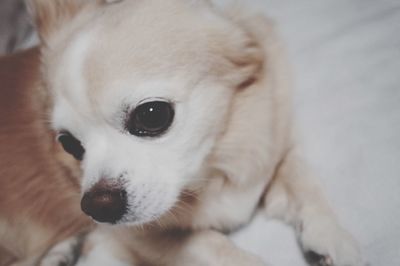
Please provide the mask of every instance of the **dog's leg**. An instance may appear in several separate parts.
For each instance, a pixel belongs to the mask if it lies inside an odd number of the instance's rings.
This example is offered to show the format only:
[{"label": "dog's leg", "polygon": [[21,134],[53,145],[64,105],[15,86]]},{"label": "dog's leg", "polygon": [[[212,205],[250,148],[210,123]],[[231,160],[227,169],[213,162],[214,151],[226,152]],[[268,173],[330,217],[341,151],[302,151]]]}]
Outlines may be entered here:
[{"label": "dog's leg", "polygon": [[226,236],[218,232],[210,230],[200,231],[192,232],[181,240],[177,242],[177,247],[170,252],[167,256],[168,260],[164,265],[171,266],[185,266],[189,265],[194,266],[240,266],[244,265],[249,266],[266,266],[266,264],[259,258],[235,246],[231,240]]},{"label": "dog's leg", "polygon": [[119,248],[123,248],[120,243],[114,242],[117,240],[112,235],[104,234],[98,230],[73,237],[61,242],[53,247],[34,264],[30,264],[30,266],[34,265],[41,266],[110,266],[108,265],[117,266],[133,266],[133,263],[119,259],[115,250]]},{"label": "dog's leg", "polygon": [[8,264],[5,265],[7,266],[30,266],[37,265],[36,262],[37,261],[37,257],[29,257],[31,258],[22,261],[18,261],[14,263]]},{"label": "dog's leg", "polygon": [[76,265],[81,255],[83,245],[87,236],[83,234],[68,239],[57,244],[53,247],[47,252],[37,261],[35,265],[40,266],[71,266]]},{"label": "dog's leg", "polygon": [[[183,231],[179,230],[165,231],[160,231],[156,228],[144,231],[133,228],[124,227],[120,228],[116,227],[97,232],[98,236],[91,240],[93,244],[90,253],[87,257],[93,257],[93,261],[86,260],[82,260],[82,264],[78,263],[78,266],[118,265],[153,265],[176,266],[254,266],[267,266],[259,258],[239,248],[226,236],[218,232],[210,230],[200,231]],[[99,264],[107,260],[117,260],[117,263]],[[104,243],[108,243],[108,248],[104,245]]]},{"label": "dog's leg", "polygon": [[[112,233],[118,229],[113,230],[112,226],[104,226],[104,228],[99,227],[88,235],[85,242],[82,246],[81,255],[76,265],[77,266],[133,266],[138,265],[136,254],[129,249],[129,243],[124,242],[125,238],[119,238],[117,234]],[[127,227],[121,230],[124,231],[124,236],[130,238],[133,242],[134,239],[130,229]]]},{"label": "dog's leg", "polygon": [[49,266],[130,266],[138,265],[193,266],[267,266],[259,258],[235,246],[229,238],[218,232],[209,230],[189,232],[175,231],[161,232],[156,230],[152,231],[140,231],[127,227],[105,227],[94,231],[88,234],[87,237],[77,237],[66,240],[55,246],[37,263],[28,265]]},{"label": "dog's leg", "polygon": [[321,191],[310,170],[297,151],[291,150],[287,154],[277,170],[276,176],[267,191],[264,200],[264,209],[268,217],[281,219],[294,227],[300,244],[304,252],[306,258],[311,265],[326,266],[357,266],[362,264],[359,252],[357,245],[350,234],[343,229],[339,224],[329,205],[321,193]]}]

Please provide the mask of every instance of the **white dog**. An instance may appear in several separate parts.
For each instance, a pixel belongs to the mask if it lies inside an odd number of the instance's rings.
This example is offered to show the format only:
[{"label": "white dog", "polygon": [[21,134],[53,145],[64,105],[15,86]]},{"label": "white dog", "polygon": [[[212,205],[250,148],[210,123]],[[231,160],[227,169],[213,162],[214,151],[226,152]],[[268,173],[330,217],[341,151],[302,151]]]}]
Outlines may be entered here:
[{"label": "white dog", "polygon": [[300,245],[313,265],[357,266],[362,265],[356,245],[349,234],[341,228],[321,193],[296,146],[291,117],[290,75],[282,54],[282,46],[268,21],[262,17],[221,11],[205,0],[135,0],[113,1],[78,0],[31,0],[30,4],[43,45],[41,51],[43,80],[53,128],[58,134],[59,143],[80,163],[82,196],[81,209],[97,222],[113,224],[100,226],[86,237],[73,238],[53,248],[40,261],[41,265],[56,265],[60,262],[83,265],[264,265],[257,258],[237,248],[224,236],[217,232],[234,230],[248,222],[256,211],[264,212],[267,217],[278,218],[294,226]]}]

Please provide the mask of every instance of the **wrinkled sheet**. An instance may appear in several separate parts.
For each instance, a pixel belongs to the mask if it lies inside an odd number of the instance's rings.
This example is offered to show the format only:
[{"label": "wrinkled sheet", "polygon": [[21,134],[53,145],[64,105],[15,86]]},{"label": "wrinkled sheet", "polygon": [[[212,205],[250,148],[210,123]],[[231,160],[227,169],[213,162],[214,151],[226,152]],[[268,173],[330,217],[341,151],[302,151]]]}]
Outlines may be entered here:
[{"label": "wrinkled sheet", "polygon": [[[296,121],[303,141],[304,153],[320,177],[323,189],[341,222],[359,241],[364,256],[371,266],[400,266],[400,1],[370,0],[308,0],[304,1],[258,0],[248,0],[241,3],[250,5],[274,18],[286,43],[295,74],[295,101]],[[265,222],[260,216],[249,227],[234,235],[234,239],[240,246],[260,255],[273,266],[305,266],[296,243],[292,230],[276,221]]]}]

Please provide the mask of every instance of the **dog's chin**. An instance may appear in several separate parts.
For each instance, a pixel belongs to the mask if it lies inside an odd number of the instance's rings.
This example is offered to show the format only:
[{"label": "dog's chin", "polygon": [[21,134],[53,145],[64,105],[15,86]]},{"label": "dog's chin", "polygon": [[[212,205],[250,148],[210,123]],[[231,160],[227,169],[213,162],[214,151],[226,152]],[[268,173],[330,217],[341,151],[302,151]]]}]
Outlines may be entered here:
[{"label": "dog's chin", "polygon": [[117,221],[114,225],[134,226],[143,226],[148,224],[157,223],[157,222],[164,214],[168,212],[167,210],[166,212],[158,214],[153,214],[150,216],[139,217],[133,216],[128,216],[124,217],[119,221]]}]

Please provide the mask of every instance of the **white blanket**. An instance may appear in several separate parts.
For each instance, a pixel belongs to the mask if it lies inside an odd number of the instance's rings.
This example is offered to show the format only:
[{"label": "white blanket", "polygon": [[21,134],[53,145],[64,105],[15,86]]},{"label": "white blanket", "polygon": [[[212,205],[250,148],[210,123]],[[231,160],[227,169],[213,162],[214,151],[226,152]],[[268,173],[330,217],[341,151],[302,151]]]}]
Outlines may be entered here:
[{"label": "white blanket", "polygon": [[[307,0],[303,1],[261,0],[243,1],[254,6],[276,20],[282,34],[286,41],[296,78],[295,98],[297,123],[304,141],[305,154],[321,178],[322,185],[341,222],[359,241],[364,256],[371,266],[400,266],[400,1],[370,0]],[[251,226],[238,233],[233,237],[239,245],[262,256],[270,265],[283,266],[305,266],[291,230],[277,222],[266,222],[260,217]]]}]

